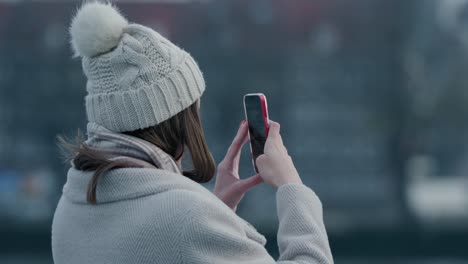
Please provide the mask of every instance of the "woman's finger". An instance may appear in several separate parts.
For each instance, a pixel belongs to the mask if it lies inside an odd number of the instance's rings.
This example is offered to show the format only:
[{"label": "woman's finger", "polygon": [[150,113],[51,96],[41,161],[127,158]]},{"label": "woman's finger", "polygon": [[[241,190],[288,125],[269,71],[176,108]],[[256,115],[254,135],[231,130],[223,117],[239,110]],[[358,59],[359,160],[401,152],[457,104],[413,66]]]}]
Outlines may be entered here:
[{"label": "woman's finger", "polygon": [[243,120],[234,139],[229,148],[227,152],[223,162],[227,165],[234,165],[238,164],[239,160],[239,159],[243,145],[248,141],[248,130],[247,121]]},{"label": "woman's finger", "polygon": [[281,149],[283,145],[283,142],[280,133],[280,124],[274,121],[270,120],[269,127],[269,132],[268,137],[265,144],[269,146],[274,146],[277,148]]},{"label": "woman's finger", "polygon": [[278,135],[280,132],[280,124],[277,122],[270,120],[269,121],[269,136],[271,132],[272,134],[272,136]]}]

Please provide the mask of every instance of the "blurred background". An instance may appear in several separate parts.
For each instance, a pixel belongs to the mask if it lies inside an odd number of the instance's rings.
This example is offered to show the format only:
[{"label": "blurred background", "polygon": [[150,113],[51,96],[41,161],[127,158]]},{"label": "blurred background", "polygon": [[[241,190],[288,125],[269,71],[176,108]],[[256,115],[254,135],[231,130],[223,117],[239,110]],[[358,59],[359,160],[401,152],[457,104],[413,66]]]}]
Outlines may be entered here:
[{"label": "blurred background", "polygon": [[[202,116],[208,143],[217,161],[221,160],[244,116],[242,98],[245,93],[262,92],[267,95],[271,118],[281,123],[285,143],[305,183],[318,193],[324,205],[324,216],[333,253],[338,264],[384,263],[449,264],[468,263],[468,0],[299,0],[135,1],[115,1],[131,21],[150,26],[192,54],[198,62],[206,78],[207,89],[202,99]],[[78,59],[72,59],[67,32],[70,19],[81,1],[40,1],[0,0],[0,263],[52,263],[50,244],[51,220],[65,180],[68,164],[64,162],[56,145],[56,135],[74,136],[79,128],[84,131],[86,122],[84,105],[85,79]],[[276,237],[277,225],[274,188],[260,185],[246,195],[237,212],[268,238],[267,248],[273,256],[278,256]],[[241,178],[254,174],[247,146],[241,162]],[[205,186],[212,189],[214,181]]]}]

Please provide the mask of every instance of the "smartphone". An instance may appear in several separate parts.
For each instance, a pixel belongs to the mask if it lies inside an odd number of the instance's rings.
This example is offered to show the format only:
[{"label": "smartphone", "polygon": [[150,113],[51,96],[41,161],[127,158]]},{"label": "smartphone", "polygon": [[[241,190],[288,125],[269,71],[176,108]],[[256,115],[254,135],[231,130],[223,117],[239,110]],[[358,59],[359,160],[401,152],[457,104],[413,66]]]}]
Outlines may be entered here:
[{"label": "smartphone", "polygon": [[254,170],[258,173],[256,162],[257,157],[264,153],[264,148],[266,140],[268,136],[269,128],[269,121],[268,114],[267,101],[265,95],[261,93],[252,93],[244,95],[244,107],[245,111],[246,119],[248,123],[251,153],[253,162]]}]

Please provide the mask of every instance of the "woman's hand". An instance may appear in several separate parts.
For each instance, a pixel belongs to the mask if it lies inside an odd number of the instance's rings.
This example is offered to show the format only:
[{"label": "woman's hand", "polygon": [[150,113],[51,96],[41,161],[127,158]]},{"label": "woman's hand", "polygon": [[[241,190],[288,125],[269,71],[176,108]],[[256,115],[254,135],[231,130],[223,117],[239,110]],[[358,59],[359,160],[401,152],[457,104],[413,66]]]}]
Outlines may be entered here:
[{"label": "woman's hand", "polygon": [[280,133],[280,127],[279,123],[270,120],[269,127],[269,134],[264,147],[264,154],[260,155],[256,160],[256,164],[260,175],[264,181],[274,187],[278,187],[284,184],[291,183],[302,183],[299,175],[288,152],[283,143]]},{"label": "woman's hand", "polygon": [[240,179],[238,171],[239,169],[239,163],[242,147],[248,140],[248,128],[247,123],[244,119],[241,123],[237,133],[230,147],[229,148],[225,157],[219,164],[217,168],[217,173],[214,194],[219,198],[227,205],[236,212],[237,206],[247,190],[256,185],[262,182],[262,178],[258,174],[245,179]]}]

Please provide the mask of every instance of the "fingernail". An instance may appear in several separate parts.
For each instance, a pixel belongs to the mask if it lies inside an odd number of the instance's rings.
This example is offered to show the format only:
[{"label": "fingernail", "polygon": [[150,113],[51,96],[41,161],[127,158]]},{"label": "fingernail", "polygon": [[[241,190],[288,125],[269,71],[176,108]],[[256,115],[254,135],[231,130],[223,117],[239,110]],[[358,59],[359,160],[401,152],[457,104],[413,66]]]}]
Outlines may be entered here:
[{"label": "fingernail", "polygon": [[244,125],[246,121],[244,118],[240,123],[240,126]]}]

